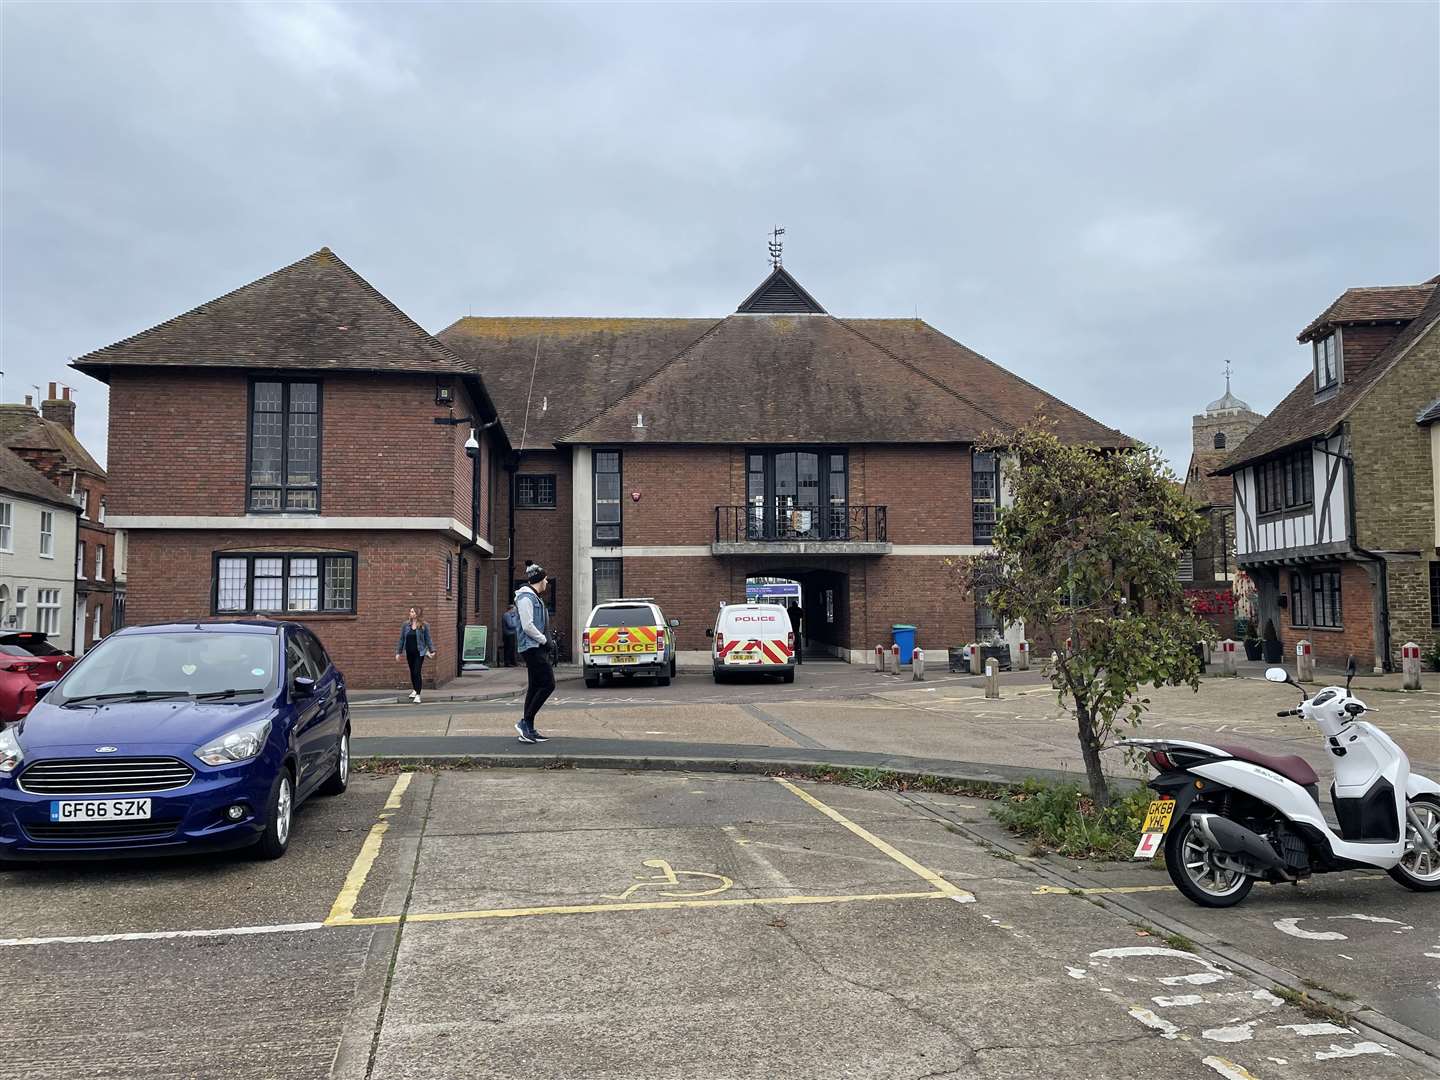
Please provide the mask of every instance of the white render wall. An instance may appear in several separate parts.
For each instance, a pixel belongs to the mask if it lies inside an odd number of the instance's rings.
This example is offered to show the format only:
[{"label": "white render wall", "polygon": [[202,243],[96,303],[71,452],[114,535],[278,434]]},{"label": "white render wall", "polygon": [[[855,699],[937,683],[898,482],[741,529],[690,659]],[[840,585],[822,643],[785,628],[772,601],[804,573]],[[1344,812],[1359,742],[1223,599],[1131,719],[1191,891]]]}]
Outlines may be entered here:
[{"label": "white render wall", "polygon": [[[59,608],[53,640],[57,646],[70,650],[74,644],[75,569],[78,511],[47,504],[0,492],[0,501],[11,505],[12,550],[0,551],[0,584],[6,589],[5,610],[0,616],[0,628],[35,630],[39,628],[38,600],[40,589],[60,589]],[[53,557],[40,555],[40,534],[41,514],[48,511],[54,514],[54,534]],[[16,612],[20,589],[26,594],[23,622],[10,623]]]}]

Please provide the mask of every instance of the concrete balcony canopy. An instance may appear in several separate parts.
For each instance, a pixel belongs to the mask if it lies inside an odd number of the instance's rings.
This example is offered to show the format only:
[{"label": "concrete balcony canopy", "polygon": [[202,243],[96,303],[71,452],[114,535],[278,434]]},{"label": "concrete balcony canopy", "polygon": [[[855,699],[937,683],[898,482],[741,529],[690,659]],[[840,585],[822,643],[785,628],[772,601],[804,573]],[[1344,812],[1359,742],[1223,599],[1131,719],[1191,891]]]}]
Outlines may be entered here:
[{"label": "concrete balcony canopy", "polygon": [[877,556],[891,553],[893,546],[890,542],[830,540],[799,540],[795,541],[777,540],[741,541],[717,541],[712,544],[712,554],[719,556],[789,555],[838,556]]}]

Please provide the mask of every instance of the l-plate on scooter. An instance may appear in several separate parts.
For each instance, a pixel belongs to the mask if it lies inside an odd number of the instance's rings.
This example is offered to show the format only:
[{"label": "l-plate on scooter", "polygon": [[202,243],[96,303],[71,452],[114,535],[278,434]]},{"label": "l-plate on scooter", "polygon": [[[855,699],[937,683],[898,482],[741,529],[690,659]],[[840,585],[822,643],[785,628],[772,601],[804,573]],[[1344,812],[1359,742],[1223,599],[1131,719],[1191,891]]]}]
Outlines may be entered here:
[{"label": "l-plate on scooter", "polygon": [[[1228,907],[1243,900],[1257,880],[1293,882],[1312,874],[1351,869],[1385,869],[1399,884],[1416,891],[1440,891],[1440,784],[1410,771],[1406,753],[1382,731],[1359,717],[1372,710],[1350,692],[1356,663],[1350,658],[1346,685],[1325,687],[1293,709],[1278,711],[1277,716],[1302,716],[1316,725],[1334,762],[1335,778],[1329,793],[1339,825],[1328,823],[1320,805],[1319,778],[1308,762],[1296,755],[1273,755],[1234,745],[1158,739],[1126,739],[1119,745],[1141,749],[1159,774],[1148,783],[1159,796],[1151,805],[1137,857],[1153,857],[1162,840],[1168,872],[1177,888],[1191,901],[1206,907]],[[1267,669],[1267,681],[1288,683],[1306,693],[1283,668]]]}]

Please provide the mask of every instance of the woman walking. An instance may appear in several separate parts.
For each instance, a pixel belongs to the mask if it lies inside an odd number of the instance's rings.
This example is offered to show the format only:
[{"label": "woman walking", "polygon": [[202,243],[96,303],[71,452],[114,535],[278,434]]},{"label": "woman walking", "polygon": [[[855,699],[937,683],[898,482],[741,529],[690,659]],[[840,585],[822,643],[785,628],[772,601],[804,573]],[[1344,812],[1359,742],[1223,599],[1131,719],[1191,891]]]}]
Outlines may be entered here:
[{"label": "woman walking", "polygon": [[411,607],[407,618],[401,629],[396,656],[396,661],[407,659],[412,687],[411,699],[416,703],[421,703],[421,676],[424,659],[435,655],[428,625],[423,618],[423,609]]}]

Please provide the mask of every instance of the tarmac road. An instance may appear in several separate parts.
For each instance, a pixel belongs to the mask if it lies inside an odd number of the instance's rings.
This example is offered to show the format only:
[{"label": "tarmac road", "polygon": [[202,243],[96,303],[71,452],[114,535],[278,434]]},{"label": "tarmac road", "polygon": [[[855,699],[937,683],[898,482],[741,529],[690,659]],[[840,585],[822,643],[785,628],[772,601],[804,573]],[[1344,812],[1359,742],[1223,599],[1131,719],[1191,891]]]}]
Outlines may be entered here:
[{"label": "tarmac road", "polygon": [[[0,875],[0,976],[9,1008],[0,1077],[448,1078],[453,1077],[968,1077],[1383,1078],[1436,1075],[1436,1062],[1373,1030],[1304,1015],[1239,966],[1171,947],[1116,910],[1055,890],[1035,865],[990,845],[984,803],[740,777],[530,769],[359,776],[346,796],[311,803],[299,817],[293,850],[276,864],[232,858],[23,868]],[[1424,973],[1435,925],[1389,882],[1363,880],[1331,905],[1302,896],[1284,906],[1302,930],[1340,926],[1353,940],[1381,925],[1326,920],[1345,907],[1413,929],[1367,938],[1367,963]],[[1274,955],[1334,980],[1308,938],[1274,932]]]}]

